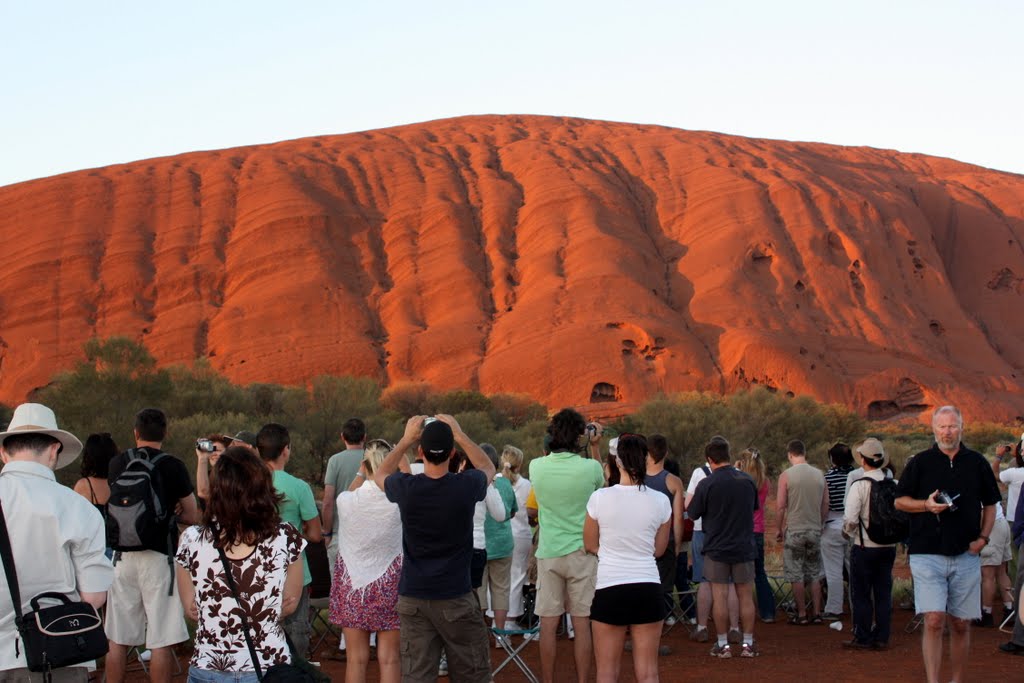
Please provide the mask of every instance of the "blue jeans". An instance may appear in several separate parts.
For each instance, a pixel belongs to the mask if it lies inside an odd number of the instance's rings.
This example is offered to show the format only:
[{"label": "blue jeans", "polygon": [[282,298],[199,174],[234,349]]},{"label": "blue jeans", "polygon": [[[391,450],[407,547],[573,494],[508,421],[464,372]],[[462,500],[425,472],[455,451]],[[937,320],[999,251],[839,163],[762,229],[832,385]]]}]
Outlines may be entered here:
[{"label": "blue jeans", "polygon": [[851,551],[850,581],[854,639],[861,643],[873,643],[888,644],[890,636],[892,604],[891,596],[892,582],[892,570],[896,554],[895,547],[878,548],[854,545]]},{"label": "blue jeans", "polygon": [[215,671],[190,667],[188,674],[187,683],[258,683],[258,679],[255,671],[245,672]]},{"label": "blue jeans", "polygon": [[754,560],[755,574],[755,588],[758,612],[762,620],[775,619],[776,607],[774,594],[767,577],[764,564],[764,533],[754,533],[757,553]]}]

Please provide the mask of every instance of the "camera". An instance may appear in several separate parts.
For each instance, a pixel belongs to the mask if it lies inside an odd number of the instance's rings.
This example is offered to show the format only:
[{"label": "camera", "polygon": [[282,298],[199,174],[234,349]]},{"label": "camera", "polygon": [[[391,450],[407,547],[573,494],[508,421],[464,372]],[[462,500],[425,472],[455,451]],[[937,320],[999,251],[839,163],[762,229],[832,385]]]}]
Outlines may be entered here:
[{"label": "camera", "polygon": [[196,449],[203,452],[211,453],[215,451],[215,446],[213,441],[209,439],[198,439],[196,442]]},{"label": "camera", "polygon": [[955,501],[959,496],[961,494],[952,494],[941,489],[935,496],[936,503],[947,505],[947,511],[955,511],[957,508]]},{"label": "camera", "polygon": [[585,428],[587,436],[592,438],[592,437],[597,435],[598,431],[598,425],[595,423],[588,423]]},{"label": "camera", "polygon": [[423,424],[424,427],[429,424],[437,421],[436,417],[430,416],[432,417],[425,417]]}]

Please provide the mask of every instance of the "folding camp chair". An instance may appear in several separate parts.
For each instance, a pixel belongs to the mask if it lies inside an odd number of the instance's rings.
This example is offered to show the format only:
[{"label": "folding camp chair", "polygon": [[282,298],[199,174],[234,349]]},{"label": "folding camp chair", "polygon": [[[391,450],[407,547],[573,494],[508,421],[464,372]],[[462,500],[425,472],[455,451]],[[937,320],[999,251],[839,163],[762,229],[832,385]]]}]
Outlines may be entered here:
[{"label": "folding camp chair", "polygon": [[[149,658],[143,658],[144,649],[140,646],[135,646],[129,652],[129,665],[127,671],[137,670],[131,666],[132,655],[140,666],[141,670],[146,674],[149,674],[147,662]],[[173,646],[171,650],[172,657],[175,663],[176,670],[174,675],[179,675],[183,673],[183,669]],[[105,673],[104,678],[105,681]]]},{"label": "folding camp chair", "polygon": [[[530,683],[539,683],[539,679],[532,671],[521,655],[522,650],[535,638],[539,631],[539,623],[531,628],[525,629],[499,629],[493,626],[491,630],[507,656],[503,662],[491,673],[494,678],[510,663],[515,663]],[[522,636],[523,640],[517,646],[513,646],[512,636]]]},{"label": "folding camp chair", "polygon": [[692,632],[695,627],[694,614],[696,603],[697,587],[692,585],[687,590],[677,591],[676,596],[669,596],[667,599],[671,620],[666,619],[662,634],[667,635],[678,624],[682,623],[688,632]]},{"label": "folding camp chair", "polygon": [[785,580],[784,576],[774,575],[769,575],[767,578],[772,589],[776,604],[788,613],[792,614],[796,611],[795,598],[792,589],[792,584]]},{"label": "folding camp chair", "polygon": [[310,592],[310,609],[309,620],[312,631],[310,641],[310,658],[322,646],[330,635],[340,640],[340,633],[337,627],[329,622],[323,613],[329,610],[329,606],[332,576],[332,572],[328,562],[325,542],[321,541],[317,543],[308,543],[306,547],[306,559],[309,564],[311,577]]},{"label": "folding camp chair", "polygon": [[1016,618],[1016,611],[1010,611],[1000,624],[999,629],[1002,632],[1012,634]]}]

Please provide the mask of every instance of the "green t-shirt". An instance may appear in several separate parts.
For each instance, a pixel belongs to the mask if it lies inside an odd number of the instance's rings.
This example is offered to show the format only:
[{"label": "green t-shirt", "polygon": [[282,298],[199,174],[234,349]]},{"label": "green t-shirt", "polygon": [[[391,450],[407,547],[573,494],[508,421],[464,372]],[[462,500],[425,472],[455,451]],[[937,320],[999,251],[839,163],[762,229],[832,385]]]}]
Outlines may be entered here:
[{"label": "green t-shirt", "polygon": [[[295,477],[282,470],[274,470],[273,475],[273,482],[276,491],[285,497],[279,506],[279,513],[283,522],[291,523],[301,534],[304,522],[318,517],[318,512],[311,487],[306,482]],[[311,581],[311,575],[305,556],[305,550],[303,550],[303,565],[304,585],[309,585]]]},{"label": "green t-shirt", "polygon": [[499,475],[494,478],[493,485],[500,495],[506,510],[506,520],[497,523],[488,513],[485,517],[484,527],[487,556],[488,560],[505,558],[512,555],[514,547],[514,541],[511,526],[511,519],[518,510],[518,506],[513,487],[509,480]]},{"label": "green t-shirt", "polygon": [[336,499],[337,495],[348,490],[359,469],[364,456],[364,449],[347,449],[331,456],[328,463],[324,481],[324,486],[335,486],[335,498],[327,503],[333,507],[332,527],[331,532],[338,533],[339,519],[337,514]]},{"label": "green t-shirt", "polygon": [[559,452],[533,460],[529,466],[529,477],[534,490],[539,512],[540,533],[536,557],[544,559],[564,556],[583,548],[583,527],[586,514],[586,506],[591,494],[605,485],[602,466],[598,461],[584,458],[575,453]]}]

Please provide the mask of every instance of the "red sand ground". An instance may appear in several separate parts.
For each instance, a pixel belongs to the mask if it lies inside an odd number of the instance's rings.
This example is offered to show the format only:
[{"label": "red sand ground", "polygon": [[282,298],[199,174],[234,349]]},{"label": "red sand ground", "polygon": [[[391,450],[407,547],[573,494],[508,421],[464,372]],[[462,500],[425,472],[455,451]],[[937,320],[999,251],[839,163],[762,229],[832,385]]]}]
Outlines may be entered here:
[{"label": "red sand ground", "polygon": [[[779,623],[769,625],[759,624],[755,632],[763,655],[756,659],[717,660],[707,655],[711,645],[690,642],[683,625],[677,625],[662,641],[674,650],[671,655],[660,658],[660,679],[667,683],[713,681],[744,683],[760,682],[768,683],[797,681],[843,683],[878,683],[882,681],[924,681],[919,632],[905,635],[903,629],[912,616],[910,611],[896,610],[892,648],[886,652],[852,652],[842,649],[841,642],[849,637],[849,625],[841,634],[822,626],[797,627]],[[1007,682],[1024,680],[1024,658],[999,653],[996,646],[1009,638],[993,629],[974,629],[967,681]],[[571,642],[562,638],[559,642],[557,682],[575,683]],[[318,653],[323,668],[337,681],[344,680],[344,663],[329,660],[330,652],[337,645],[335,641]],[[526,648],[525,658],[535,672],[539,672],[539,648],[535,642]],[[496,679],[497,683],[525,680],[516,668],[504,670]],[[633,681],[630,654],[623,657],[623,683]],[[368,680],[372,683],[378,681],[376,663],[371,661]],[[147,680],[140,672],[128,677],[130,682]],[[495,666],[501,661],[501,654],[495,650],[491,660]],[[944,674],[948,680],[948,655]]]},{"label": "red sand ground", "polygon": [[1024,364],[1024,253],[1024,177],[923,155],[884,150],[754,139],[660,127],[551,117],[481,116],[437,121],[390,129],[175,156],[61,175],[0,188],[0,230],[7,264],[0,274],[0,400],[14,404],[80,357],[85,339],[125,334],[145,342],[162,364],[205,358],[234,381],[300,383],[323,373],[371,376],[386,384],[414,380],[491,392],[524,392],[550,405],[633,405],[659,392],[697,389],[727,391],[758,384],[848,405],[871,417],[920,412],[952,397],[969,414],[998,419],[1024,415],[1024,395],[1016,374]]}]

